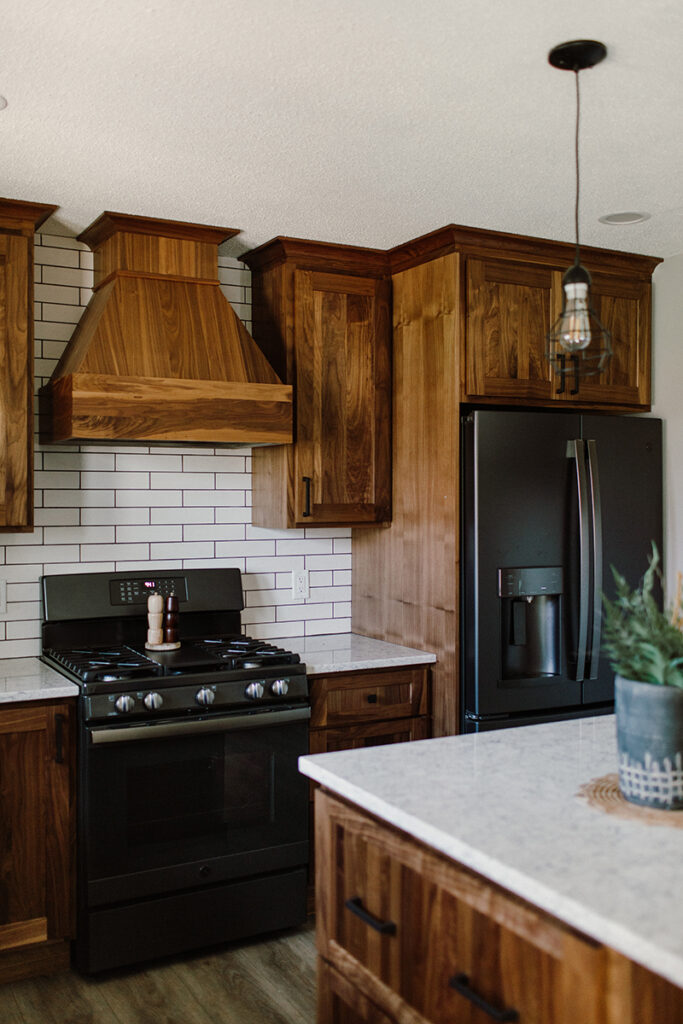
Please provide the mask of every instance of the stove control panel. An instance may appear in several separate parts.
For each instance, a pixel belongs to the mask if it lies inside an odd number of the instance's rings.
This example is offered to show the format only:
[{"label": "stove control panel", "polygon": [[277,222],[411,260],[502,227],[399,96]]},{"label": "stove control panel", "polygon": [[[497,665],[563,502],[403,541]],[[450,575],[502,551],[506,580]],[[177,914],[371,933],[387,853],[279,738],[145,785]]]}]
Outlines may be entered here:
[{"label": "stove control panel", "polygon": [[146,607],[148,596],[153,593],[157,593],[165,597],[172,595],[176,595],[181,603],[188,600],[187,584],[186,577],[167,576],[161,577],[150,576],[146,578],[118,579],[110,580],[110,597],[112,605],[142,605]]}]

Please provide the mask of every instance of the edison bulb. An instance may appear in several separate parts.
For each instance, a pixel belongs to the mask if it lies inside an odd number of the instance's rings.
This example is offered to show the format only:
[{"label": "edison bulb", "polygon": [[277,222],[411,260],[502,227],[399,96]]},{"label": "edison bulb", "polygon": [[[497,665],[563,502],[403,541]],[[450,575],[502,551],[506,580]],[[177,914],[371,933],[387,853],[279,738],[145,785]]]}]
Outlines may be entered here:
[{"label": "edison bulb", "polygon": [[581,282],[564,283],[565,304],[557,332],[559,344],[566,352],[574,352],[587,348],[591,342],[590,313],[588,302],[588,284]]}]

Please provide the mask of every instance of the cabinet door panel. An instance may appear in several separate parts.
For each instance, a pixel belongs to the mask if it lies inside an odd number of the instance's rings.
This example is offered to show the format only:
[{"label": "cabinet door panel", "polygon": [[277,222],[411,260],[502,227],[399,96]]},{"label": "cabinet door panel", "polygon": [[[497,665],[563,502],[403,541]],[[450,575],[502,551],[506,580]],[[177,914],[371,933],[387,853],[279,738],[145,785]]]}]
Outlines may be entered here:
[{"label": "cabinet door panel", "polygon": [[33,357],[30,326],[28,321],[30,289],[29,274],[31,255],[29,239],[25,235],[0,233],[0,528],[22,529],[32,525],[33,517],[32,438],[32,371]]},{"label": "cabinet door panel", "polygon": [[389,501],[390,452],[389,417],[390,370],[387,337],[388,296],[386,282],[335,274],[295,271],[295,330],[297,342],[297,417],[295,486],[297,522],[304,526],[323,522],[356,523],[380,521],[387,517]]},{"label": "cabinet door panel", "polygon": [[353,749],[361,749],[365,747],[405,742],[428,738],[429,734],[428,718],[424,717],[350,725],[339,728],[330,728],[310,731],[310,753],[316,753]]},{"label": "cabinet door panel", "polygon": [[550,368],[545,356],[546,335],[549,329],[552,288],[552,272],[547,268],[501,261],[468,258],[467,264],[466,397],[498,397],[511,399],[551,399],[551,379]]}]

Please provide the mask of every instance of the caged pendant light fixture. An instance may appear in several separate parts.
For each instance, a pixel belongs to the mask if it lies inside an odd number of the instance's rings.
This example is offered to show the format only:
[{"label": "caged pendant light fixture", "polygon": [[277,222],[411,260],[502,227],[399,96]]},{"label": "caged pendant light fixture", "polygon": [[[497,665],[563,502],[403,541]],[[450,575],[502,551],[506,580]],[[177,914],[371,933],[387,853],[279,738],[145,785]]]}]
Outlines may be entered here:
[{"label": "caged pendant light fixture", "polygon": [[604,369],[612,355],[610,334],[599,320],[591,306],[590,292],[591,276],[580,260],[579,231],[579,200],[580,196],[579,145],[580,109],[579,72],[602,61],[608,52],[601,42],[590,40],[576,40],[555,46],[548,55],[549,64],[557,68],[574,72],[576,85],[575,163],[576,173],[575,212],[575,261],[562,277],[563,309],[547,335],[546,355],[556,373],[562,376],[572,374],[576,382],[574,393],[578,388],[578,378],[598,374]]}]

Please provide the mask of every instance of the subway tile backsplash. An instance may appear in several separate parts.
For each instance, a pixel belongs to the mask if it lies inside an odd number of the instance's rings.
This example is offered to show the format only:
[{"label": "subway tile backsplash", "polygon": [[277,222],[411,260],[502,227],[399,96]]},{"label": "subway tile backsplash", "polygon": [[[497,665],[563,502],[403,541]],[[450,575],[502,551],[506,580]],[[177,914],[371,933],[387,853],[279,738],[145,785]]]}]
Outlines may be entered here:
[{"label": "subway tile backsplash", "polygon": [[[7,584],[7,613],[0,612],[0,659],[40,654],[39,577],[44,574],[168,568],[238,567],[242,572],[245,595],[244,627],[251,635],[266,639],[350,631],[351,531],[343,528],[281,531],[251,526],[251,449],[135,446],[40,446],[35,438],[35,531],[31,534],[0,534],[0,575]],[[35,391],[49,378],[92,292],[92,253],[68,236],[37,235],[35,251]],[[237,259],[220,256],[219,275],[224,293],[249,328],[251,290],[249,270]],[[300,603],[291,598],[291,570],[305,568],[310,572],[310,600]]]}]

